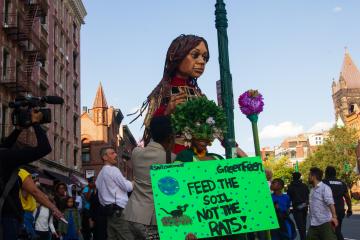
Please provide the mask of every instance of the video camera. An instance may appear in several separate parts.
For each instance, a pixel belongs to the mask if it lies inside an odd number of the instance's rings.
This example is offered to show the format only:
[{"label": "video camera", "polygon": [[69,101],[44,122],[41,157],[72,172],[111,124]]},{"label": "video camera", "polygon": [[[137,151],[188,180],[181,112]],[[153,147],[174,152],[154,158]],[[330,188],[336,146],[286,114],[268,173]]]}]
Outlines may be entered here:
[{"label": "video camera", "polygon": [[56,96],[51,96],[35,97],[28,95],[29,96],[17,97],[14,101],[9,103],[9,107],[14,109],[11,116],[13,125],[23,127],[28,127],[32,125],[32,120],[31,116],[32,108],[38,107],[39,109],[38,111],[42,113],[43,117],[39,123],[42,124],[51,122],[51,110],[48,108],[43,108],[48,104],[63,104],[64,101],[63,98]]}]

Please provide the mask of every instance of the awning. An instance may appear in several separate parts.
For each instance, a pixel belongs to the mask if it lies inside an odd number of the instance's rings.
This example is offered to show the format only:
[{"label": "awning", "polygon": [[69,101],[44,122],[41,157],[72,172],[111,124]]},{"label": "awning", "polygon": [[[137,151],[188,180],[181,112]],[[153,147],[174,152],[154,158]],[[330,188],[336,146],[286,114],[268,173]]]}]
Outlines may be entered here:
[{"label": "awning", "polygon": [[54,182],[45,174],[39,169],[30,165],[22,166],[22,168],[23,168],[28,171],[28,172],[34,176],[35,174],[41,184],[43,184],[53,186]]},{"label": "awning", "polygon": [[74,174],[70,174],[70,179],[72,182],[73,183],[77,185],[79,185],[80,184],[83,188],[83,186],[87,186],[88,185],[88,181],[84,178],[81,177]]},{"label": "awning", "polygon": [[67,176],[65,176],[61,174],[47,170],[43,170],[45,174],[46,174],[54,180],[54,182],[59,182],[59,181],[64,183],[67,184],[71,184],[71,181],[69,177]]}]

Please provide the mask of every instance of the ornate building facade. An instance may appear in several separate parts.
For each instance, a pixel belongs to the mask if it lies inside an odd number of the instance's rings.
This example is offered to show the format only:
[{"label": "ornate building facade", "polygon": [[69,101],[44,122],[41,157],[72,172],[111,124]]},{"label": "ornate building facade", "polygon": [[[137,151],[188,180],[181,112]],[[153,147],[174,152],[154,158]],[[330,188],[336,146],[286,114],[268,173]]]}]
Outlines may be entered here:
[{"label": "ornate building facade", "polygon": [[334,105],[336,122],[343,122],[347,126],[354,128],[357,132],[360,138],[360,112],[359,108],[360,104],[360,72],[351,57],[348,51],[346,50],[343,63],[338,81],[333,81],[332,86],[332,97]]},{"label": "ornate building facade", "polygon": [[130,161],[132,149],[136,146],[136,142],[127,126],[121,124],[124,117],[120,109],[116,109],[112,106],[108,106],[101,83],[98,88],[92,109],[83,108],[83,112],[81,116],[81,131],[82,153],[82,164],[84,173],[86,177],[95,176],[99,173],[103,165],[100,155],[100,149],[106,146],[112,146],[118,154],[119,161],[118,162],[118,167],[123,171],[124,175],[130,178],[132,177],[132,170]]},{"label": "ornate building facade", "polygon": [[[48,105],[52,112],[52,122],[45,125],[53,151],[46,157],[34,163],[36,167],[58,175],[68,177],[70,173],[80,174],[81,163],[80,156],[80,81],[80,30],[87,13],[81,0],[63,0],[59,1],[41,0],[0,0],[0,125],[0,137],[6,137],[13,128],[10,117],[12,109],[8,108],[8,103],[14,101],[15,97],[28,95],[39,96],[50,95],[59,96],[64,99],[64,105]],[[34,143],[34,135],[30,130],[25,132],[20,136],[21,143],[30,145]]]}]

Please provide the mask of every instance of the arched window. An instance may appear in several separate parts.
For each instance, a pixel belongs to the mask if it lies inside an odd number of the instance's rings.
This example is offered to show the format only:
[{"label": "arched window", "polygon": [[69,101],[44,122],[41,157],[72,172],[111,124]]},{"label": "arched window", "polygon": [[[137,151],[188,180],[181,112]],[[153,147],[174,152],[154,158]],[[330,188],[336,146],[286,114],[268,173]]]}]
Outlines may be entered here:
[{"label": "arched window", "polygon": [[83,163],[90,163],[91,159],[90,156],[90,143],[89,139],[85,138],[82,141],[82,151],[81,158]]}]

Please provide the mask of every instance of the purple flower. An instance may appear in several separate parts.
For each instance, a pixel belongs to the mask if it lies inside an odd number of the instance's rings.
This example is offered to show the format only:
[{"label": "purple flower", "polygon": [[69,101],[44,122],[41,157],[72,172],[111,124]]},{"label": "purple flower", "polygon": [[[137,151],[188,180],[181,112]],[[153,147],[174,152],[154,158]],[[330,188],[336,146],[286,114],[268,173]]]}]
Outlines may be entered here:
[{"label": "purple flower", "polygon": [[264,104],[262,95],[256,90],[248,90],[239,96],[238,102],[242,113],[248,116],[251,115],[258,114],[263,111],[263,108]]}]

